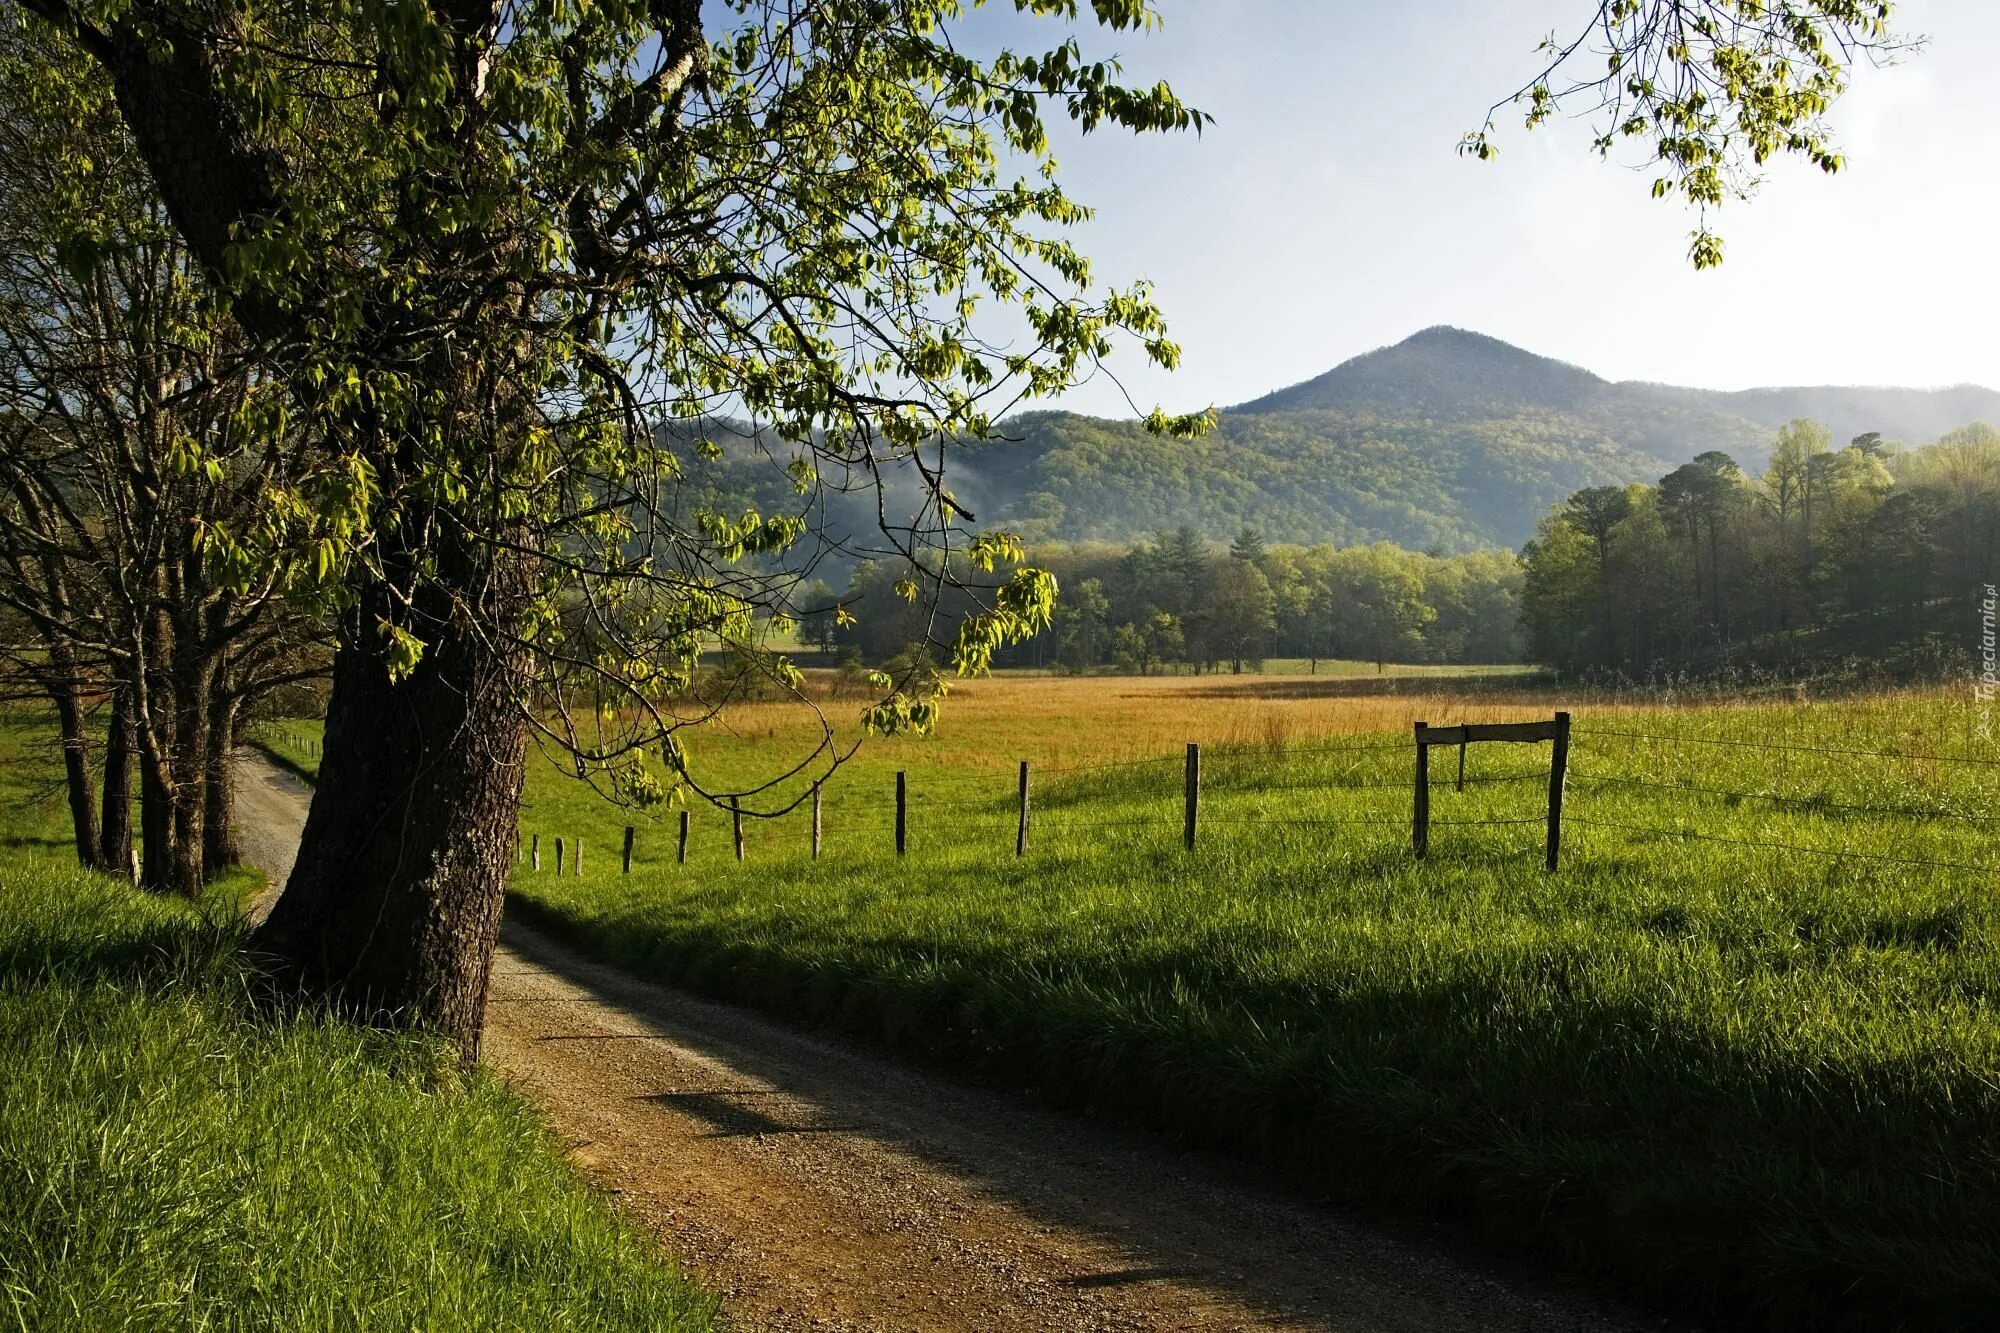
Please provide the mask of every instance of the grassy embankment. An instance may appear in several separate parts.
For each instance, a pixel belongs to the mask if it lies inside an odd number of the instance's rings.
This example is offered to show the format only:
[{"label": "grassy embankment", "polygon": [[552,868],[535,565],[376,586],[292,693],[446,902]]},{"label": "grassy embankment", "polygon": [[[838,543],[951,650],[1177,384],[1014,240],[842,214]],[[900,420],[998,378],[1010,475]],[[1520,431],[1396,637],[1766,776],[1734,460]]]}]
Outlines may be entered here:
[{"label": "grassy embankment", "polygon": [[254,1003],[235,910],[257,876],[234,877],[201,906],[151,896],[75,868],[42,727],[19,715],[0,715],[0,1324],[26,1329],[571,1328],[708,1330],[715,1308],[569,1170],[558,1144],[528,1106],[484,1074],[467,1075],[439,1045],[303,1015],[280,1019]]},{"label": "grassy embankment", "polygon": [[[1282,1163],[1288,1177],[1399,1210],[1464,1218],[1491,1237],[1667,1297],[1789,1321],[1979,1323],[2000,1307],[2000,919],[1991,892],[1997,767],[1702,744],[1698,738],[2000,758],[1969,702],[1912,696],[1800,705],[1640,711],[1579,707],[1565,868],[1551,878],[1539,868],[1545,749],[1474,747],[1466,792],[1434,791],[1434,819],[1531,822],[1434,827],[1429,861],[1409,858],[1408,722],[1547,716],[1547,701],[1286,697],[1188,680],[975,682],[952,701],[939,739],[877,743],[828,787],[826,858],[807,860],[804,814],[754,825],[748,862],[733,862],[725,818],[698,811],[690,866],[675,866],[669,826],[641,823],[638,873],[620,876],[615,845],[626,816],[538,765],[523,828],[542,833],[546,870],[515,875],[515,908],[636,971],[866,1036],[966,1070]],[[743,778],[794,751],[802,733],[780,710],[754,707],[694,743],[714,772]],[[1179,848],[1181,740],[1205,744],[1204,841],[1193,857]],[[1037,761],[1035,849],[1013,860],[1013,760]],[[911,856],[896,862],[888,833],[893,769],[911,770]],[[1622,824],[1854,852],[1844,859],[1609,827]],[[587,841],[581,877],[553,876],[554,834]],[[1616,777],[1726,789],[1730,797],[1605,782]],[[1131,766],[1062,774],[1056,768],[1108,758]],[[1455,755],[1436,753],[1432,779],[1449,785]],[[1867,859],[1869,853],[1960,864],[1960,869]],[[1632,741],[1608,729],[1688,737]]]}]

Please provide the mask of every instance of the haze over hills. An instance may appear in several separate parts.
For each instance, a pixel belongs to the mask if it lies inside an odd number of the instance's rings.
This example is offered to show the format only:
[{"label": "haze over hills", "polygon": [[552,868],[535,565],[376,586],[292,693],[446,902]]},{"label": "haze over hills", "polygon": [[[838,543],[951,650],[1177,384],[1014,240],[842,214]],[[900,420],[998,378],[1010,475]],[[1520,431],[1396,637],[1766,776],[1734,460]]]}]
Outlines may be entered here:
[{"label": "haze over hills", "polygon": [[[1752,469],[1760,469],[1779,426],[1804,415],[1828,425],[1837,444],[1869,430],[1914,446],[1974,420],[2000,421],[2000,392],[1983,388],[1776,388],[1729,392],[1615,381],[1483,335],[1440,326],[1345,362],[1325,374],[1221,413],[1218,428],[1199,441],[1150,437],[1138,424],[1053,411],[1021,414],[1000,423],[1005,436],[953,451],[950,484],[983,523],[1008,525],[1032,540],[1125,540],[1184,523],[1217,540],[1250,522],[1270,540],[1345,545],[1386,539],[1414,549],[1460,550],[1521,544],[1545,511],[1578,487],[1656,479],[1705,450],[1722,450]],[[736,494],[751,488],[767,511],[781,505],[789,482],[771,460],[733,450],[709,483]],[[769,468],[770,478],[754,480],[743,468]]]},{"label": "haze over hills", "polygon": [[1827,426],[1838,442],[1870,430],[1910,444],[1923,444],[1973,420],[1991,420],[2000,409],[2000,392],[1973,385],[1932,388],[1829,386],[1755,388],[1741,391],[1706,390],[1642,381],[1609,382],[1580,367],[1537,355],[1489,336],[1439,325],[1395,344],[1351,359],[1323,375],[1231,409],[1246,413],[1314,409],[1477,418],[1501,410],[1541,410],[1566,414],[1611,414],[1638,444],[1658,439],[1662,457],[1682,452],[1685,434],[1711,432],[1718,441],[1740,432],[1745,422],[1767,434],[1799,416],[1809,416]]}]

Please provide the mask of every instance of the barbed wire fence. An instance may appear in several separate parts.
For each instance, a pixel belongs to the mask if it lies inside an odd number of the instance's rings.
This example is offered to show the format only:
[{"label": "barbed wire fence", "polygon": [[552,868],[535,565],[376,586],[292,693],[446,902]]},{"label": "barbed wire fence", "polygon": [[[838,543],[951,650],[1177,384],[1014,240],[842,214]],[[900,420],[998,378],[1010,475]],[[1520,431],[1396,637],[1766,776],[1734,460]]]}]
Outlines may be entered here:
[{"label": "barbed wire fence", "polygon": [[[1872,847],[1841,846],[1720,827],[1719,811],[1766,806],[1777,816],[1913,822],[1974,831],[1985,844],[1999,823],[2000,757],[1817,744],[1590,725],[1571,728],[1564,712],[1547,722],[1418,725],[1412,738],[1335,739],[1203,748],[1190,742],[1184,754],[959,771],[897,771],[895,786],[875,801],[842,805],[839,838],[900,857],[908,855],[920,820],[929,846],[964,846],[979,819],[1008,825],[1016,857],[1029,856],[1046,838],[1148,829],[1196,854],[1220,838],[1255,837],[1260,830],[1401,830],[1394,840],[1375,833],[1372,845],[1425,857],[1431,830],[1544,826],[1545,842],[1501,849],[1508,856],[1541,851],[1553,871],[1566,827],[1615,835],[1629,845],[1665,840],[1707,843],[1843,862],[1878,863],[1974,874],[2000,874],[2000,855],[1916,856],[1879,841]],[[1870,800],[1791,790],[1793,758],[1907,767],[1920,786],[1939,771],[1993,775],[1973,791],[1943,790],[1936,800]],[[1547,787],[1537,810],[1479,810],[1470,817],[1431,814],[1433,796],[1527,785]],[[1693,752],[1757,754],[1778,765],[1763,785],[1732,786],[1684,775]],[[1548,763],[1467,773],[1465,750],[1485,741],[1551,742]],[[554,846],[557,873],[581,874],[582,838],[524,828],[518,861],[541,871],[545,844]],[[1403,807],[1309,814],[1300,808],[1311,794],[1391,793]],[[318,738],[272,723],[261,730],[265,746],[317,761],[323,748]],[[739,806],[726,811],[736,860],[749,856],[743,822],[765,817]],[[827,833],[818,792],[810,804],[812,854],[819,856]],[[1458,751],[1457,771],[1431,775],[1426,759],[1436,748]],[[627,824],[617,865],[631,873],[639,829]],[[679,810],[676,861],[688,860],[691,812]],[[1618,793],[1646,796],[1650,819],[1611,799]],[[1412,764],[1402,772],[1384,771],[1399,756]],[[1718,765],[1695,761],[1704,776]]]}]

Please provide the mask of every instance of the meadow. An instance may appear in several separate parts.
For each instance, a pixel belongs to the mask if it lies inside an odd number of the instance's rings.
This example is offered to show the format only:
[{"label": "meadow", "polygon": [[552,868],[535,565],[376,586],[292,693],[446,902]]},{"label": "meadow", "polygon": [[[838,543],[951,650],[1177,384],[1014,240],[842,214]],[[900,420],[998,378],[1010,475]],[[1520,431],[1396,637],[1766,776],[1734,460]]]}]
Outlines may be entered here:
[{"label": "meadow", "polygon": [[[1480,1238],[1683,1305],[1730,1310],[1774,1323],[1974,1325],[2000,1303],[2000,1030],[1993,875],[2000,756],[1967,689],[1762,703],[1565,698],[1576,718],[1562,869],[1541,869],[1547,746],[1474,745],[1461,792],[1451,751],[1433,752],[1430,856],[1410,853],[1411,722],[1547,718],[1556,700],[1530,691],[1453,695],[1449,682],[1412,680],[1406,693],[1355,698],[1308,679],[1227,678],[978,680],[955,691],[936,738],[873,741],[825,787],[826,854],[811,860],[805,812],[751,823],[741,864],[722,815],[698,808],[686,866],[675,863],[671,825],[613,807],[545,763],[531,773],[523,832],[542,836],[544,870],[517,869],[511,909],[640,973],[895,1046],[918,1058],[1273,1163],[1302,1187],[1412,1216],[1451,1219]],[[739,782],[797,752],[800,720],[761,704],[692,739],[698,763]],[[1204,745],[1202,839],[1192,855],[1180,846],[1183,743]],[[1036,772],[1031,851],[1013,857],[1015,763],[1027,757]],[[897,769],[911,789],[909,856],[894,857],[889,814]],[[587,845],[582,874],[554,875],[555,835]],[[615,850],[624,823],[639,829],[635,873],[621,875]]]},{"label": "meadow", "polygon": [[467,1072],[441,1042],[368,1030],[313,1014],[282,1014],[261,1002],[242,949],[241,898],[263,884],[253,872],[226,877],[200,905],[153,895],[75,868],[44,719],[0,713],[0,1147],[0,1323],[28,1329],[523,1328],[706,1330],[717,1326],[714,1305],[571,1171],[560,1146],[532,1108],[487,1075]]}]

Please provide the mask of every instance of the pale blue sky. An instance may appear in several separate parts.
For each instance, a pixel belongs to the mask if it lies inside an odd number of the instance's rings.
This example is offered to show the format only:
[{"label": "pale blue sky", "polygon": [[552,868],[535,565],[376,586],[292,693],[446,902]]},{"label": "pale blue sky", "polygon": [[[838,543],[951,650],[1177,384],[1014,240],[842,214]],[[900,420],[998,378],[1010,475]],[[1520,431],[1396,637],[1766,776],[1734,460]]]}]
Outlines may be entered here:
[{"label": "pale blue sky", "polygon": [[[1608,375],[1725,388],[1797,383],[2000,384],[2000,168],[1992,151],[2000,7],[1976,0],[1906,0],[1899,24],[1932,42],[1891,69],[1863,69],[1833,118],[1850,167],[1831,179],[1799,163],[1777,166],[1758,195],[1717,215],[1729,254],[1722,270],[1696,274],[1684,258],[1693,214],[1648,196],[1649,177],[1594,157],[1585,124],[1560,122],[1530,135],[1503,118],[1500,160],[1483,165],[1455,154],[1458,136],[1535,71],[1536,41],[1587,18],[1591,0],[1417,0],[1403,5],[1316,0],[1158,0],[1167,25],[1151,35],[1086,32],[1086,54],[1122,54],[1129,81],[1164,79],[1218,121],[1204,135],[1138,139],[1108,132],[1058,140],[1066,186],[1100,213],[1081,238],[1105,280],[1153,279],[1187,361],[1175,377],[1151,371],[1136,354],[1114,363],[1137,402],[1176,410],[1248,400],[1434,323],[1472,328]],[[1049,25],[1022,22],[1006,6],[975,15],[969,39],[1048,45]],[[1117,387],[1101,382],[1077,390],[1063,405],[1109,415],[1129,414]]]}]

